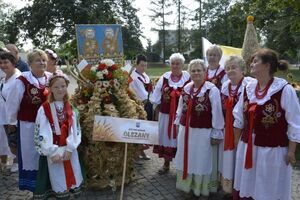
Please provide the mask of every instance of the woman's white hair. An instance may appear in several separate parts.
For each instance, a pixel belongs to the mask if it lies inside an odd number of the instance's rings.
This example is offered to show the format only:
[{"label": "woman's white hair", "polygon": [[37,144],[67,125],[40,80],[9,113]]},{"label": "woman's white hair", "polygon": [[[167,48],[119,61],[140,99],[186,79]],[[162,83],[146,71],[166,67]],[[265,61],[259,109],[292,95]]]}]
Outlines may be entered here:
[{"label": "woman's white hair", "polygon": [[218,54],[220,59],[221,59],[222,55],[222,50],[219,46],[214,44],[215,45],[210,46],[207,50],[206,52],[206,56],[208,57],[208,53],[210,52],[214,52]]},{"label": "woman's white hair", "polygon": [[231,56],[226,60],[225,64],[225,68],[226,70],[226,66],[230,63],[234,62],[239,67],[241,71],[245,72],[246,64],[242,57],[238,56]]},{"label": "woman's white hair", "polygon": [[195,65],[197,65],[201,67],[205,72],[207,68],[204,62],[200,59],[194,59],[192,60],[191,60],[188,66],[188,71],[191,72],[191,67]]},{"label": "woman's white hair", "polygon": [[170,57],[169,59],[170,61],[171,62],[175,60],[180,60],[182,65],[184,65],[185,60],[184,56],[180,53],[173,53]]}]

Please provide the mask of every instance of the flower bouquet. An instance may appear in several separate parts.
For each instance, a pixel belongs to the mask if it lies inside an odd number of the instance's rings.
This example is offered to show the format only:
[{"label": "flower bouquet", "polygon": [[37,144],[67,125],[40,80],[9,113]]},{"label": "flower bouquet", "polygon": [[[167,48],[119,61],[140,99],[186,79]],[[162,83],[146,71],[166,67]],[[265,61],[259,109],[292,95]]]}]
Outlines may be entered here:
[{"label": "flower bouquet", "polygon": [[[84,164],[87,180],[87,186],[90,188],[99,189],[104,188],[109,186],[113,178],[117,187],[121,185],[123,166],[123,156],[125,147],[124,143],[102,142],[97,142],[92,140],[92,133],[94,122],[94,116],[97,115],[141,119],[146,119],[146,115],[142,103],[138,100],[133,92],[128,89],[128,73],[123,71],[110,59],[104,59],[97,66],[93,66],[88,69],[81,72],[77,71],[70,71],[71,75],[78,80],[78,86],[72,98],[74,105],[76,105],[80,114],[80,121],[82,133],[82,142],[79,148]],[[136,157],[142,145],[132,144],[128,144],[128,157],[126,175],[127,184],[134,176],[133,164],[132,160]]]}]

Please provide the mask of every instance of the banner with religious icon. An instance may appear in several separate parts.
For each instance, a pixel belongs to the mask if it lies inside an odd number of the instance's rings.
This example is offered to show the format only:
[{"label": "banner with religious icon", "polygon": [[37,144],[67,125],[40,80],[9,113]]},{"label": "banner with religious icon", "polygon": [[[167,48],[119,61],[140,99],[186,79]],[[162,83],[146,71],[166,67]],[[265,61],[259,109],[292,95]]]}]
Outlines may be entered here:
[{"label": "banner with religious icon", "polygon": [[150,121],[135,119],[119,118],[115,117],[103,116],[95,116],[93,132],[93,137],[92,135],[94,141],[98,141],[121,142],[132,143],[145,144],[158,144],[158,121]]},{"label": "banner with religious icon", "polygon": [[75,24],[77,42],[78,56],[80,60],[85,59],[88,63],[93,65],[98,63],[101,59],[109,58],[115,61],[115,63],[121,66],[123,59],[123,45],[122,36],[121,25],[113,24],[77,24],[76,26]]}]

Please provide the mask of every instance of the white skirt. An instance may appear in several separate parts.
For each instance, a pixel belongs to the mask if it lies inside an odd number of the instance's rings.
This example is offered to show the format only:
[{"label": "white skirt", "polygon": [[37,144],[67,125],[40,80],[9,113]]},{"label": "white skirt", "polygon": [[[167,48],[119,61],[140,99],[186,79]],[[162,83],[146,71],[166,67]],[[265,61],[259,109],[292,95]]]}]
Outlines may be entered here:
[{"label": "white skirt", "polygon": [[[49,173],[49,176],[51,184],[53,191],[57,193],[60,192],[66,192],[67,190],[66,180],[64,167],[63,162],[57,163],[53,163],[51,162],[49,157],[47,157]],[[76,185],[74,185],[70,188],[75,188],[80,186],[82,183],[83,179],[81,171],[77,150],[76,150],[72,152],[71,159],[71,163],[74,175],[76,181]]]},{"label": "white skirt", "polygon": [[169,114],[166,114],[159,112],[158,126],[159,134],[159,144],[160,146],[169,147],[177,147],[177,141],[176,137],[174,140],[173,135],[173,129],[172,132],[171,137],[169,140],[168,133],[168,128],[169,118]]},{"label": "white skirt", "polygon": [[0,125],[0,155],[5,155],[11,157],[15,157],[12,153],[9,146],[7,136],[3,125]]},{"label": "white skirt", "polygon": [[[285,160],[288,151],[288,147],[277,147],[273,148],[269,147],[261,147],[253,145],[253,167],[250,169],[245,169],[245,157],[247,148],[247,144],[242,141],[239,141],[236,156],[236,161],[234,189],[240,191],[240,197],[251,197],[258,200],[287,200],[291,199],[291,181],[292,169],[290,165],[286,165]],[[254,133],[253,135],[253,143],[254,141]]]},{"label": "white skirt", "polygon": [[224,150],[224,143],[222,149],[222,154],[220,154],[220,157],[222,157],[222,161],[221,165],[222,173],[223,178],[230,180],[233,180],[234,176],[235,162],[236,150]]},{"label": "white skirt", "polygon": [[[202,129],[196,128],[189,128],[188,149],[188,174],[201,175],[207,175],[211,174],[212,170],[212,147],[210,141],[210,135],[212,129],[200,128]],[[178,139],[178,145],[175,160],[176,169],[182,171],[183,171],[184,149],[184,135],[185,127],[180,124]]]},{"label": "white skirt", "polygon": [[21,155],[23,170],[38,170],[39,155],[35,148],[34,139],[34,137],[35,123],[30,122],[20,121],[20,135],[21,151]]}]

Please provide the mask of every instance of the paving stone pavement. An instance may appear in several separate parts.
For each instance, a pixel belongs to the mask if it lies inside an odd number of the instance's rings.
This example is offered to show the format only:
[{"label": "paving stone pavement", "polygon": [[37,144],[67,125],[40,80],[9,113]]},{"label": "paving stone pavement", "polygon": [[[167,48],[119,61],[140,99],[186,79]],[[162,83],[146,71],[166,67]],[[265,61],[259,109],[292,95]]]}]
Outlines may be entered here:
[{"label": "paving stone pavement", "polygon": [[[163,163],[163,159],[158,159],[156,155],[152,153],[152,149],[150,149],[145,152],[151,156],[151,160],[146,161],[142,161],[143,165],[135,165],[136,173],[135,179],[129,184],[125,186],[124,193],[124,200],[194,200],[199,199],[190,194],[186,194],[180,191],[176,190],[175,186],[176,178],[176,173],[173,165],[169,173],[165,175],[159,175],[157,172]],[[18,190],[18,173],[0,172],[0,200],[28,200],[32,198],[32,194],[28,192]],[[80,199],[97,200],[112,200],[119,199],[120,190],[118,187],[118,191],[114,195],[111,189],[108,189],[100,191],[84,191]],[[292,186],[292,200],[300,200],[300,164],[299,166],[294,168],[292,177],[293,181]],[[221,194],[216,194],[209,199],[213,200],[221,200]]]}]

